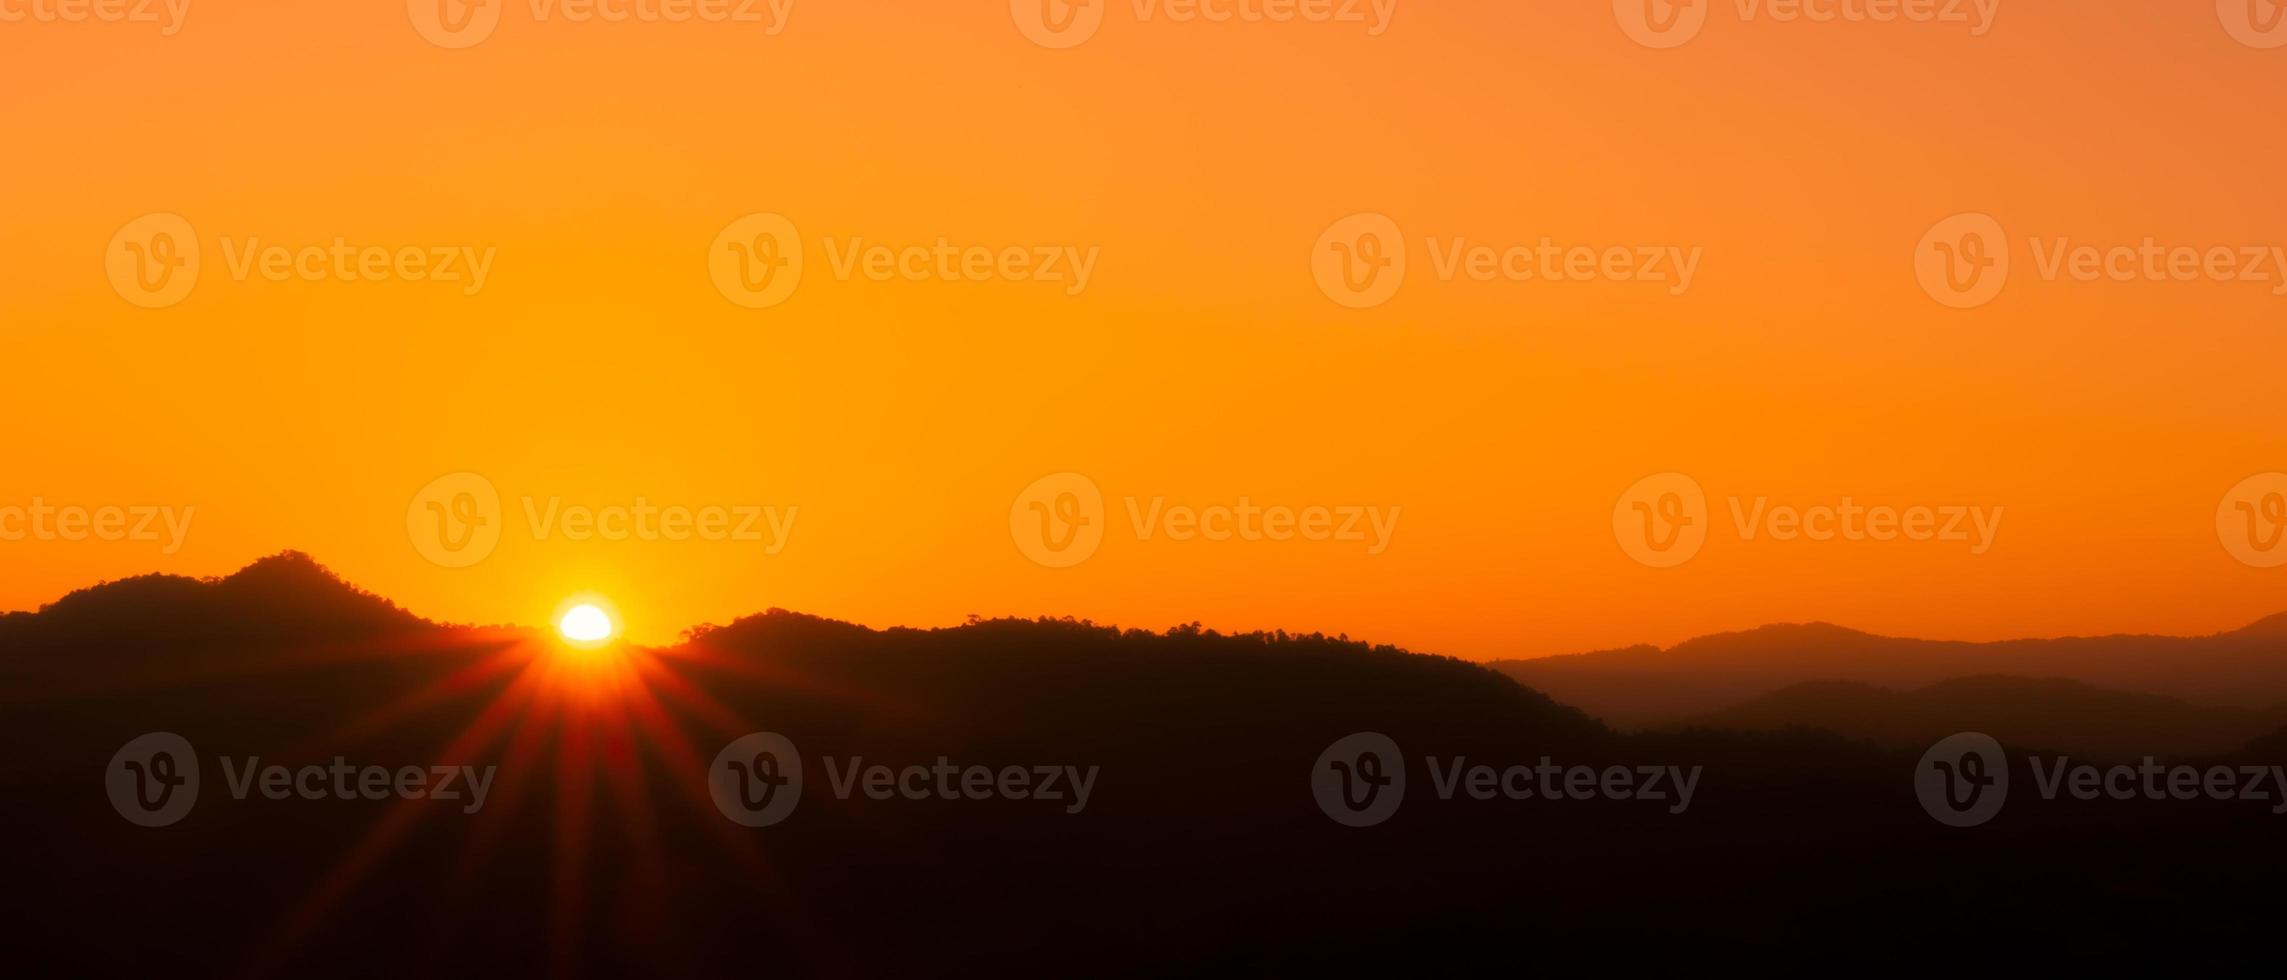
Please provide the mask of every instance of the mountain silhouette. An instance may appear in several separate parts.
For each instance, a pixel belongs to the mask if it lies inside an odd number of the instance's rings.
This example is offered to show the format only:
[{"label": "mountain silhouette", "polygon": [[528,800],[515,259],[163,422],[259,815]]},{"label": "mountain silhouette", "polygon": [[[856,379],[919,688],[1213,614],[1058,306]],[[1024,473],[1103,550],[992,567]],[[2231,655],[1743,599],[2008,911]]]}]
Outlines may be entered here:
[{"label": "mountain silhouette", "polygon": [[[129,578],[0,621],[0,791],[0,897],[13,965],[27,975],[769,975],[1456,972],[1502,961],[1552,968],[1701,966],[1719,956],[1791,973],[1880,954],[1888,965],[2158,965],[2162,955],[2120,937],[2197,932],[2204,942],[2164,953],[2169,967],[2249,968],[2272,955],[2268,898],[2286,867],[2268,811],[2240,803],[2020,802],[1974,833],[1939,826],[1917,804],[1910,777],[1920,750],[1809,732],[1617,731],[1482,665],[1315,634],[1224,635],[1192,624],[1158,632],[1063,620],[988,619],[940,629],[873,629],[777,609],[692,633],[672,648],[573,651],[532,630],[432,624],[341,581],[308,557],[287,553],[223,579]],[[713,797],[718,760],[752,733],[776,733],[794,747],[802,790],[784,822],[748,827]],[[185,740],[200,771],[196,796],[176,823],[136,825],[158,757],[138,761],[129,804],[109,797],[121,753],[156,732]],[[1321,758],[1359,732],[1397,744],[1403,785],[1362,756],[1331,756],[1394,802],[1384,823],[1349,827],[1328,816],[1357,801],[1318,796]],[[400,774],[456,766],[489,773],[485,803],[329,794],[333,765]],[[931,789],[940,759],[993,785],[1010,770],[1091,772],[1089,799],[948,798]],[[1691,801],[1619,799],[1597,787],[1650,770],[1694,773]],[[732,753],[728,772],[789,792],[788,760]],[[2287,740],[2241,749],[2235,759],[2287,758]],[[858,772],[891,766],[876,795]],[[1534,766],[1572,775],[1538,784]]]},{"label": "mountain silhouette", "polygon": [[1992,675],[2065,679],[2103,688],[2179,699],[2197,704],[2260,710],[2287,701],[2287,617],[2279,615],[2237,631],[2206,637],[2113,636],[1981,643],[1903,639],[1878,636],[1823,623],[1778,625],[1693,639],[1664,650],[1648,646],[1490,664],[1508,676],[1623,729],[1675,724],[1811,681],[1845,681],[1897,690],[1921,688],[1951,679]]},{"label": "mountain silhouette", "polygon": [[290,551],[264,558],[229,576],[204,580],[168,575],[150,575],[111,582],[73,592],[33,614],[14,613],[0,619],[0,636],[17,643],[36,643],[47,637],[62,640],[129,640],[161,637],[200,640],[254,638],[268,636],[307,639],[335,636],[360,636],[433,626],[387,600],[351,586],[306,554]]},{"label": "mountain silhouette", "polygon": [[2287,613],[2281,613],[2260,620],[2229,635],[2250,638],[2287,639]]},{"label": "mountain silhouette", "polygon": [[1923,747],[1959,731],[1980,731],[2013,744],[2109,758],[2134,758],[2148,753],[2172,757],[2215,755],[2238,749],[2255,739],[2287,727],[2287,705],[2263,710],[2196,706],[2174,698],[2107,690],[2072,680],[1987,676],[1949,680],[1905,693],[1850,681],[1804,682],[1726,709],[1686,720],[1683,726],[1735,731],[1765,731],[1811,728],[1902,747]]}]

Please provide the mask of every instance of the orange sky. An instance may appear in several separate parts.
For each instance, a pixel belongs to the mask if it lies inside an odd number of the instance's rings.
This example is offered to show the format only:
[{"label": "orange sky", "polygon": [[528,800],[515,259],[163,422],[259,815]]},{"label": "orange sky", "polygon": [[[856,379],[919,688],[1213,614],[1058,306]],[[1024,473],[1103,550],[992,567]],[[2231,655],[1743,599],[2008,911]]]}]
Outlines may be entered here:
[{"label": "orange sky", "polygon": [[[206,576],[291,547],[433,619],[537,623],[575,592],[610,596],[642,641],[776,605],[879,626],[952,624],[967,614],[1068,614],[1131,626],[1319,629],[1480,659],[1662,641],[1769,621],[1823,619],[1882,632],[1963,639],[2110,631],[2215,632],[2287,608],[2287,569],[2250,567],[2218,544],[2218,502],[2249,475],[2287,470],[2287,300],[2272,282],[2080,282],[2042,277],[2028,242],[2287,247],[2282,132],[2263,101],[2287,84],[2287,51],[2240,44],[2207,2],[2097,5],[2003,0],[1992,25],[1785,21],[1716,3],[1700,36],[1669,51],[1633,42],[1606,3],[1396,2],[1390,24],[1180,21],[1115,2],[1095,37],[1067,51],[1034,45],[1000,1],[888,4],[796,0],[785,25],[572,21],[516,1],[481,45],[448,51],[416,33],[404,5],[193,0],[182,25],[0,22],[0,330],[5,341],[0,506],[195,507],[179,551],[148,541],[0,540],[0,609],[30,609],[95,580],[155,570]],[[1529,244],[1699,248],[1689,290],[1642,282],[1439,281],[1431,253],[1452,243]],[[1805,506],[2001,507],[1990,549],[1949,541],[1742,541],[1728,500]],[[843,280],[828,253],[851,242],[934,245],[1094,249],[1085,290],[1052,283]],[[1398,517],[1379,554],[1360,541],[1138,539],[1127,509],[1129,505],[1367,506]],[[331,245],[493,250],[485,284],[272,280],[231,272],[245,244]],[[787,541],[542,539],[522,507],[633,505],[794,509]],[[1985,212],[2014,236],[2012,278],[1989,305],[1949,310],[1916,284],[1916,243],[1944,217]],[[1382,305],[1347,310],[1321,293],[1311,265],[1321,231],[1360,211],[1388,215],[1410,249],[1405,284]],[[1688,473],[1710,498],[1706,546],[1679,568],[1640,565],[1615,542],[1614,506],[1639,478]],[[718,232],[749,213],[783,214],[804,238],[800,287],[769,309],[735,306],[709,279]],[[1037,478],[1081,472],[1103,493],[1101,550],[1073,568],[1044,568],[1012,540],[1012,505]],[[202,250],[197,285],[175,305],[139,309],[106,278],[113,234],[154,211],[187,219]],[[477,472],[503,497],[498,546],[474,566],[442,568],[409,541],[408,511],[433,479]]]}]

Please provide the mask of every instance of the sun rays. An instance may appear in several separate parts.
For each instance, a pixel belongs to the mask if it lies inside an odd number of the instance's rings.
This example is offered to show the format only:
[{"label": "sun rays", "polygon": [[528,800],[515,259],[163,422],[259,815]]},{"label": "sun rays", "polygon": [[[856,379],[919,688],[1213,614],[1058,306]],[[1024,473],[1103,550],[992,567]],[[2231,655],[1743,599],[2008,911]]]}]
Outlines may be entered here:
[{"label": "sun rays", "polygon": [[[288,755],[314,759],[350,746],[410,730],[443,712],[463,717],[431,761],[446,764],[498,764],[499,784],[486,810],[471,816],[448,877],[436,891],[435,929],[424,941],[441,952],[476,911],[474,894],[518,834],[547,842],[549,899],[543,915],[557,974],[572,972],[583,935],[597,924],[592,921],[595,835],[618,834],[638,855],[628,886],[659,892],[636,904],[650,930],[676,929],[665,882],[644,883],[661,854],[659,801],[671,800],[714,830],[721,858],[752,880],[774,884],[779,880],[758,840],[718,816],[705,788],[704,767],[716,741],[732,739],[757,727],[685,674],[690,668],[722,668],[740,684],[783,684],[789,690],[816,686],[740,657],[689,648],[661,651],[618,643],[612,637],[582,646],[562,630],[547,636],[523,630],[471,630],[456,649],[424,651],[425,660],[457,656],[465,662],[335,727],[323,738]],[[284,964],[431,820],[438,819],[419,800],[399,799],[388,804],[315,882],[248,962],[249,973],[270,973]],[[775,886],[766,912],[783,917],[803,915],[791,894]]]}]

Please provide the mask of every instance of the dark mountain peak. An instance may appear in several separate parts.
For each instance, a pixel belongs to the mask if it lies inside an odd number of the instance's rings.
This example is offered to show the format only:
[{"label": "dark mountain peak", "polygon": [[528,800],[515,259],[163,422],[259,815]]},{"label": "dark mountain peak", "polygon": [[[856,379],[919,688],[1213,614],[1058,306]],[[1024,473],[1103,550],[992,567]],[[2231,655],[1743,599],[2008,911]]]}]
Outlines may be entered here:
[{"label": "dark mountain peak", "polygon": [[739,617],[727,625],[704,624],[685,631],[684,642],[724,648],[739,648],[761,651],[790,645],[837,641],[856,642],[872,635],[875,631],[858,624],[772,607],[763,612]]},{"label": "dark mountain peak", "polygon": [[229,583],[278,583],[345,588],[351,588],[342,578],[309,554],[296,550],[288,550],[260,558],[236,572],[206,581]]},{"label": "dark mountain peak", "polygon": [[1824,622],[1770,624],[1743,631],[1716,634],[1690,639],[1671,648],[1668,652],[1678,654],[1702,654],[1727,652],[1744,648],[1797,651],[1834,646],[1858,646],[1870,643],[1905,642]]},{"label": "dark mountain peak", "polygon": [[423,628],[430,624],[382,598],[352,586],[306,553],[288,551],[262,558],[229,576],[201,579],[157,573],[112,581],[70,593],[35,614],[9,617],[7,627],[71,645],[101,645],[132,637],[162,636],[187,641],[209,641],[259,637],[328,638]]},{"label": "dark mountain peak", "polygon": [[2287,613],[2280,613],[2259,620],[2228,635],[2252,638],[2280,638],[2287,639]]},{"label": "dark mountain peak", "polygon": [[1787,638],[1816,640],[1840,638],[1863,639],[1884,639],[1885,637],[1823,621],[1814,621],[1805,623],[1781,623],[1767,624],[1735,635],[1757,638]]}]

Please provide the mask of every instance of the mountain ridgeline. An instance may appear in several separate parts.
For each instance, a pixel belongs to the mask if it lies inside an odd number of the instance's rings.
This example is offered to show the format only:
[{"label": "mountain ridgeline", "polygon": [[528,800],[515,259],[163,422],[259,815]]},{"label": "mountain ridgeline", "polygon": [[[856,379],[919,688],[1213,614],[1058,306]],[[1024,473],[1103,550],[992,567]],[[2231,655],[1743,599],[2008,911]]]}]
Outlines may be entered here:
[{"label": "mountain ridgeline", "polygon": [[[1886,963],[2120,964],[2122,935],[2167,928],[2208,938],[2170,965],[2244,966],[2268,959],[2278,816],[2242,802],[2018,801],[1974,831],[1939,825],[1916,802],[1917,727],[1826,734],[1794,723],[1829,700],[1943,725],[1960,714],[1882,706],[1903,697],[1865,688],[1781,692],[1783,675],[1676,704],[1710,723],[1629,734],[1486,666],[1324,636],[1125,630],[1066,620],[984,620],[945,629],[874,629],[776,610],[692,633],[673,648],[572,651],[533,631],[435,625],[342,582],[306,556],[287,553],[215,581],[149,576],[81,591],[37,612],[0,616],[0,733],[8,737],[5,877],[13,959],[39,973],[307,974],[825,975],[1357,970],[1451,971],[1507,956],[1539,968],[1738,959],[1781,971],[1881,955]],[[186,795],[171,820],[141,826],[106,788]],[[198,770],[194,803],[186,770],[123,753],[155,732],[183,740]],[[1983,688],[1975,696],[2003,710],[2021,696],[2099,698],[2090,692]],[[2287,739],[2217,756],[2235,764],[2287,757]],[[2014,751],[2050,734],[2031,721],[1999,732]],[[2172,726],[2198,714],[2150,698],[2135,703]],[[1359,733],[1386,737],[1396,756],[1360,754]],[[724,800],[780,807],[766,824]],[[782,739],[770,753],[743,748],[759,732]],[[1940,909],[1945,943],[1925,941]],[[2245,731],[2270,724],[2250,706]]]},{"label": "mountain ridgeline", "polygon": [[[1904,715],[2006,729],[2023,713],[2045,717],[2044,730],[2079,749],[2110,740],[2152,745],[2142,751],[2217,750],[2278,723],[2287,704],[2287,616],[2276,616],[2236,631],[2205,637],[2118,636],[1974,643],[1886,638],[1825,624],[1779,625],[1694,639],[1664,650],[1649,646],[1489,664],[1503,674],[1626,731],[1694,724],[1765,727],[1811,726],[1873,737],[1925,730],[1908,723]],[[1800,685],[1843,684],[1805,691]],[[1879,698],[1869,690],[1904,695]]]}]

